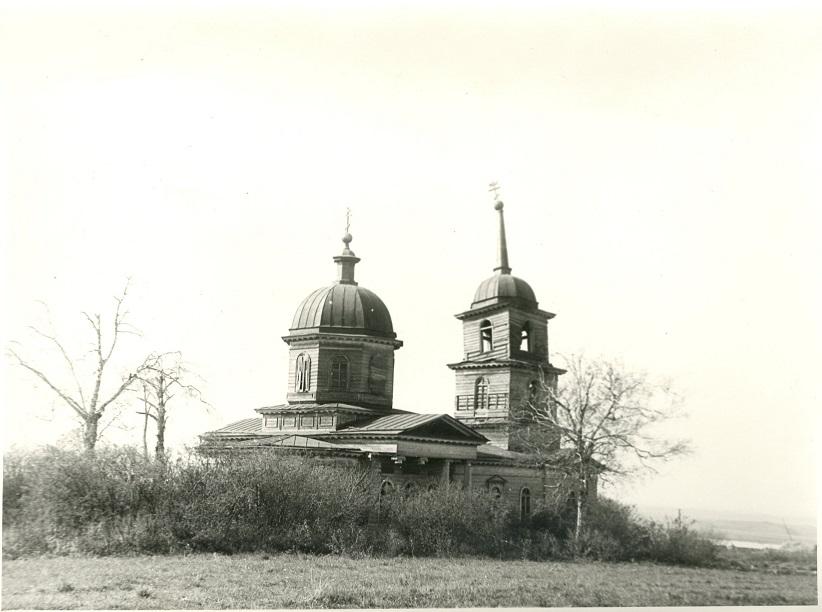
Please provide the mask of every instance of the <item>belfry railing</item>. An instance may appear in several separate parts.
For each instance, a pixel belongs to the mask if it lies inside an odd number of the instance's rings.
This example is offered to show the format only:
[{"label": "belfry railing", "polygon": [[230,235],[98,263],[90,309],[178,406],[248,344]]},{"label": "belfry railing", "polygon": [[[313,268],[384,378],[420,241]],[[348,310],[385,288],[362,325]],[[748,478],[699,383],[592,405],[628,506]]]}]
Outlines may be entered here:
[{"label": "belfry railing", "polygon": [[475,394],[459,395],[455,396],[455,410],[460,411],[472,410],[475,411],[498,411],[507,410],[509,393],[487,393],[485,394]]}]

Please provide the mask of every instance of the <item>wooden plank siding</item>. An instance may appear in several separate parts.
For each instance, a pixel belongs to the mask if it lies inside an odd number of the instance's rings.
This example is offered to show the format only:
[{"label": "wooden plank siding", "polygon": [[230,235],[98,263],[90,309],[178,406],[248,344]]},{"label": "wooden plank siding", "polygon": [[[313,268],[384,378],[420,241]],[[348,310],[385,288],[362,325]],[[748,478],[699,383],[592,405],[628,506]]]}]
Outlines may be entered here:
[{"label": "wooden plank siding", "polygon": [[[391,408],[393,393],[394,353],[393,347],[376,344],[363,343],[359,345],[345,346],[292,346],[289,351],[288,382],[288,391],[287,398],[289,402],[314,401],[325,403],[338,401],[343,402],[364,402]],[[370,392],[369,383],[369,368],[373,354],[381,356],[385,367],[385,381],[384,392],[378,395]],[[332,364],[335,357],[340,355],[346,357],[349,363],[348,372],[348,391],[342,391],[331,388],[331,380]],[[311,357],[310,390],[305,393],[296,393],[296,358],[303,353]]]}]

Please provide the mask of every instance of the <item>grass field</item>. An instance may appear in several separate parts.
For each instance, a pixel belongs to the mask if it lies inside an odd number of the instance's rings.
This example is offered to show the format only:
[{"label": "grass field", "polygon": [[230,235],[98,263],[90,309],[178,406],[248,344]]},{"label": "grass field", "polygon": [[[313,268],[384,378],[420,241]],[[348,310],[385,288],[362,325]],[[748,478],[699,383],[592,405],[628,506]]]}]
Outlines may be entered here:
[{"label": "grass field", "polygon": [[44,558],[3,561],[2,608],[83,608],[90,609],[157,608],[250,608],[556,606],[620,606],[816,604],[816,575],[718,569],[694,569],[648,564],[617,564],[582,562],[541,562],[464,559],[353,558],[250,554],[230,556],[212,555],[94,558]]}]

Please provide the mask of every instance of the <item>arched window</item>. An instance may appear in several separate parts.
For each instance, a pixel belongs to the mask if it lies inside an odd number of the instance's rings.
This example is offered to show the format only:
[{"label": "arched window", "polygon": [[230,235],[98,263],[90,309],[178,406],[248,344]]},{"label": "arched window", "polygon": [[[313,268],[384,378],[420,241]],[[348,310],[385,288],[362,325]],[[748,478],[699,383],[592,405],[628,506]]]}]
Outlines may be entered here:
[{"label": "arched window", "polygon": [[489,386],[487,378],[481,377],[475,381],[474,410],[484,409],[488,409],[489,397],[488,390]]},{"label": "arched window", "polygon": [[408,482],[404,487],[404,494],[407,498],[413,495],[417,492],[417,485],[413,482]]},{"label": "arched window", "polygon": [[522,327],[520,334],[520,338],[519,347],[521,351],[530,352],[531,350],[531,330],[530,323],[526,322]]},{"label": "arched window", "polygon": [[310,390],[311,368],[311,359],[309,355],[302,353],[297,356],[295,368],[295,392],[306,392]]},{"label": "arched window", "polygon": [[492,334],[492,326],[491,322],[487,320],[483,320],[480,324],[480,348],[481,352],[489,352],[493,349]]},{"label": "arched window", "polygon": [[490,493],[493,499],[500,499],[502,496],[502,490],[500,486],[498,485],[493,485],[490,489]]},{"label": "arched window", "polygon": [[531,512],[531,501],[530,490],[525,486],[521,491],[520,496],[520,519],[524,520],[530,516]]},{"label": "arched window", "polygon": [[339,355],[334,357],[331,364],[330,387],[333,390],[347,391],[349,386],[349,364],[348,360],[345,356]]}]

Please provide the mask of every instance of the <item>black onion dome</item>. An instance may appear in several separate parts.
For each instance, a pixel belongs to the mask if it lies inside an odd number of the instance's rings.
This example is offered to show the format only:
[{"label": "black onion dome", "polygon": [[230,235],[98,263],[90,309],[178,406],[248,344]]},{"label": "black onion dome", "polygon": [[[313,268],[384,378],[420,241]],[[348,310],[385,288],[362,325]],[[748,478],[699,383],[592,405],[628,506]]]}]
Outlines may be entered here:
[{"label": "black onion dome", "polygon": [[537,301],[533,290],[527,282],[510,274],[498,273],[483,281],[476,290],[472,304],[472,309],[504,301],[515,301],[537,307]]},{"label": "black onion dome", "polygon": [[388,309],[379,297],[371,291],[356,284],[337,283],[330,286],[321,288],[311,293],[299,306],[292,321],[291,330],[310,329],[335,329],[393,338],[396,337]]}]

